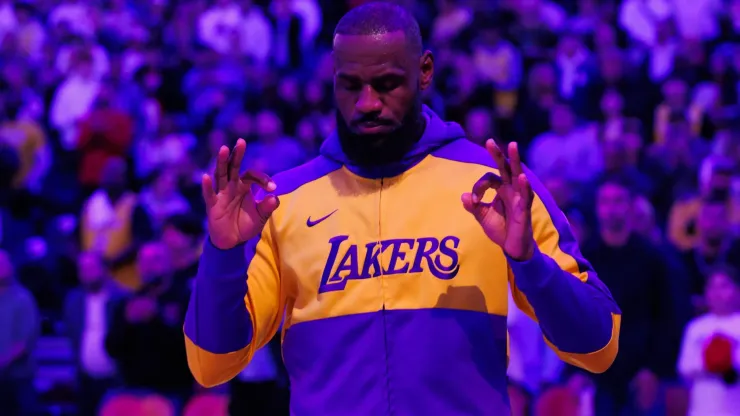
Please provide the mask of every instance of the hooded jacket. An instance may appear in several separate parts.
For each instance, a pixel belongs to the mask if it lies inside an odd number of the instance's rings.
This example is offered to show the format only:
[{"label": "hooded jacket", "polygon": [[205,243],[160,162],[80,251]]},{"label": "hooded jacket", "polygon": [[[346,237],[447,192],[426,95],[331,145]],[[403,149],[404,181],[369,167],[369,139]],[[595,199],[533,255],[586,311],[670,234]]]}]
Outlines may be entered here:
[{"label": "hooded jacket", "polygon": [[611,365],[617,353],[620,313],[609,292],[580,253],[564,215],[531,172],[527,173],[536,196],[532,209],[534,237],[538,246],[532,259],[520,262],[510,258],[485,235],[479,223],[463,208],[459,198],[486,172],[498,173],[486,150],[466,140],[460,125],[445,122],[425,106],[426,128],[421,139],[399,164],[366,170],[352,164],[342,151],[336,133],[326,140],[317,159],[274,177],[281,203],[257,238],[230,250],[220,250],[206,242],[184,326],[190,369],[199,383],[209,387],[229,381],[247,365],[255,350],[265,345],[282,325],[283,358],[291,381],[291,415],[330,415],[509,415],[506,373],[508,342],[506,321],[509,285],[516,305],[538,322],[547,342],[562,360],[593,372],[603,372]]}]

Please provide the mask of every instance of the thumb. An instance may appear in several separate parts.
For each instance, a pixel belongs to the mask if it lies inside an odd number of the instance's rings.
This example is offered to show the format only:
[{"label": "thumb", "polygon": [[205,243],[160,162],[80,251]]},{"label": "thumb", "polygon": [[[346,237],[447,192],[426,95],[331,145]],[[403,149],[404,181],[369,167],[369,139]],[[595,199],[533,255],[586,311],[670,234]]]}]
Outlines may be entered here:
[{"label": "thumb", "polygon": [[274,195],[270,194],[263,199],[257,203],[257,210],[261,217],[265,220],[270,217],[273,212],[279,207],[280,203],[279,199]]},{"label": "thumb", "polygon": [[463,193],[461,196],[461,200],[464,208],[468,212],[475,215],[476,212],[478,207],[473,202],[472,193]]}]

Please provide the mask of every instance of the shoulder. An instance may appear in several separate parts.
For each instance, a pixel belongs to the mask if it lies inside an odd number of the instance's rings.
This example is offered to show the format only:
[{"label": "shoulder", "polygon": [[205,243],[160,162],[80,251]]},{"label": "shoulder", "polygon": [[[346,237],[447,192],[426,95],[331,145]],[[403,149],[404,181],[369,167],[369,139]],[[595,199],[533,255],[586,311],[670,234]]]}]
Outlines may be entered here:
[{"label": "shoulder", "polygon": [[485,148],[470,141],[468,139],[462,138],[449,143],[432,152],[432,156],[438,158],[460,163],[467,164],[476,165],[488,168],[496,168],[495,162]]},{"label": "shoulder", "polygon": [[295,168],[276,174],[273,179],[277,186],[276,195],[279,196],[289,194],[294,192],[300,188],[325,176],[341,168],[341,164],[328,159],[322,156],[319,156]]}]

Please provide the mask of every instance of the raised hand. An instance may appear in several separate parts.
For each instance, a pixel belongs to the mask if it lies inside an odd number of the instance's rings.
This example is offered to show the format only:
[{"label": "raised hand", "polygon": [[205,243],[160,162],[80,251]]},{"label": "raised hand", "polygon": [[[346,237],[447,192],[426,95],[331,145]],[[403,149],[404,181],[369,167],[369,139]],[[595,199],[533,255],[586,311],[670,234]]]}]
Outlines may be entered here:
[{"label": "raised hand", "polygon": [[[520,155],[516,143],[510,143],[508,149],[509,161],[493,140],[489,139],[484,146],[494,159],[499,169],[499,177],[492,172],[484,174],[473,186],[472,191],[461,196],[463,207],[474,216],[490,239],[501,247],[508,256],[519,261],[524,261],[530,259],[534,253],[535,243],[533,234],[531,210],[534,195],[527,177],[523,171]],[[489,188],[497,192],[492,202],[488,203],[482,202],[484,195]]]},{"label": "raised hand", "polygon": [[280,203],[278,199],[274,194],[269,194],[259,201],[256,201],[252,192],[252,185],[256,184],[269,193],[276,189],[276,185],[268,175],[260,172],[248,171],[240,176],[239,171],[246,149],[246,142],[239,138],[231,154],[227,146],[222,146],[219,150],[215,171],[213,177],[207,174],[202,175],[202,193],[206,205],[208,229],[212,244],[221,249],[230,249],[258,235],[271,215]]}]

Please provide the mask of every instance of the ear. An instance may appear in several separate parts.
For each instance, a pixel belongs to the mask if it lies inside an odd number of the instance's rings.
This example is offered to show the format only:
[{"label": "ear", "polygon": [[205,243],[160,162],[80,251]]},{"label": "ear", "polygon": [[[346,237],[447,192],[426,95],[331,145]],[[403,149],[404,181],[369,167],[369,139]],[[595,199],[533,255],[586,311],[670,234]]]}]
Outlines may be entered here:
[{"label": "ear", "polygon": [[434,58],[432,52],[427,49],[421,56],[419,61],[420,69],[420,75],[419,84],[422,91],[427,89],[432,85],[434,72]]}]

